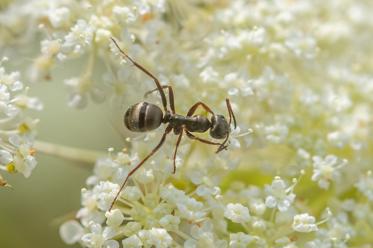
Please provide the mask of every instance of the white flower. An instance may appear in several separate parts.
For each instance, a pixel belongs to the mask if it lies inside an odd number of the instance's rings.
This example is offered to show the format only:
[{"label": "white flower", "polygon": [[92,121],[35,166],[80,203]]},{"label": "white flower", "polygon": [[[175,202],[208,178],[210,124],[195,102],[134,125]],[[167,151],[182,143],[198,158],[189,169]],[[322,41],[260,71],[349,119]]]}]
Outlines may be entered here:
[{"label": "white flower", "polygon": [[84,230],[82,226],[76,221],[75,220],[71,220],[64,223],[64,224],[60,226],[59,232],[62,239],[66,244],[73,244],[79,241],[83,235],[84,234]]},{"label": "white flower", "polygon": [[252,227],[256,230],[263,231],[267,228],[267,224],[264,220],[260,219],[256,219],[258,218],[254,219],[252,223]]},{"label": "white flower", "polygon": [[161,218],[159,222],[161,226],[168,230],[172,230],[173,231],[177,230],[180,223],[180,218],[178,216],[170,215],[165,215],[165,216]]},{"label": "white flower", "polygon": [[0,101],[9,101],[10,97],[10,92],[8,91],[8,87],[4,84],[0,84]]},{"label": "white flower", "polygon": [[313,170],[312,180],[318,182],[319,187],[324,189],[328,189],[330,184],[330,181],[339,179],[341,175],[339,169],[346,165],[347,164],[347,160],[343,160],[337,159],[339,158],[334,155],[327,155],[324,159],[318,156],[315,156],[312,158],[313,162],[314,172]]},{"label": "white flower", "polygon": [[140,223],[134,222],[128,222],[123,228],[123,233],[127,236],[132,236],[137,233],[141,230],[142,226]]},{"label": "white flower", "polygon": [[184,242],[183,247],[186,248],[197,248],[197,244],[198,245],[196,240],[189,238],[191,239],[188,239]]},{"label": "white flower", "polygon": [[251,210],[253,214],[258,215],[259,215],[259,216],[264,214],[266,209],[266,207],[265,203],[261,200],[252,200],[252,202],[250,204],[250,212]]},{"label": "white flower", "polygon": [[327,224],[327,228],[318,230],[316,233],[318,238],[324,241],[324,247],[349,247],[345,244],[348,244],[349,239],[356,235],[356,229],[354,229],[347,217],[346,213],[341,212],[336,216],[334,216],[328,220]]},{"label": "white flower", "polygon": [[201,224],[197,225],[192,225],[190,232],[192,237],[191,238],[193,239],[187,239],[184,244],[184,247],[202,247],[206,245],[210,245],[211,247],[215,247],[220,248],[227,247],[228,243],[226,240],[221,239],[220,240],[218,235],[214,232],[214,226],[212,221],[208,220],[209,221],[205,221]]},{"label": "white flower", "polygon": [[121,194],[121,197],[125,198],[123,199],[128,199],[130,201],[136,201],[140,199],[142,195],[142,193],[138,187],[134,186],[127,186],[123,191]]},{"label": "white flower", "polygon": [[274,125],[266,126],[264,129],[265,135],[266,133],[266,139],[271,142],[274,143],[280,143],[284,141],[288,134],[288,127],[284,125],[280,124],[276,124]]},{"label": "white flower", "polygon": [[127,238],[122,241],[123,247],[130,248],[138,248],[143,247],[143,244],[139,237],[137,235],[133,235]]},{"label": "white flower", "polygon": [[37,110],[39,111],[43,109],[43,105],[39,99],[34,97],[30,97],[23,95],[18,95],[13,99],[14,105],[20,108],[25,108],[30,109]]},{"label": "white flower", "polygon": [[298,232],[308,232],[317,231],[318,229],[316,224],[315,223],[315,218],[307,213],[303,213],[305,214],[299,214],[294,216],[292,227],[293,229],[294,230]]},{"label": "white flower", "polygon": [[112,227],[116,227],[120,226],[124,219],[124,217],[120,210],[116,209],[115,209],[108,212],[107,211],[105,215],[107,218],[107,222],[106,220],[107,225],[111,226]]},{"label": "white flower", "polygon": [[90,232],[83,235],[81,238],[83,245],[89,248],[119,248],[119,243],[111,238],[113,238],[114,232],[109,228],[108,227],[104,228],[99,224],[94,223],[90,223]]},{"label": "white flower", "polygon": [[0,80],[1,84],[6,86],[7,88],[8,86],[9,91],[14,92],[22,90],[24,88],[24,84],[20,81],[20,72],[18,71],[7,73],[4,67],[0,67]]},{"label": "white flower", "polygon": [[97,160],[93,172],[94,170],[94,175],[87,179],[87,184],[92,185],[96,184],[100,181],[110,180],[111,179],[115,178],[115,176],[119,166],[119,164],[114,161],[110,158],[101,158]]},{"label": "white flower", "polygon": [[207,214],[206,213],[203,208],[204,207],[203,203],[202,203],[198,201],[193,198],[187,198],[183,201],[176,204],[177,207],[180,212],[180,216],[189,220],[196,220],[201,218],[205,216]]},{"label": "white flower", "polygon": [[305,150],[301,148],[300,147],[297,151],[297,155],[301,158],[305,160],[306,160],[310,159],[310,154]]},{"label": "white flower", "polygon": [[240,232],[238,233],[234,233],[230,234],[230,238],[229,247],[234,248],[245,248],[254,243],[256,238],[250,235]]},{"label": "white flower", "polygon": [[316,42],[314,38],[312,37],[308,37],[304,34],[299,32],[290,36],[289,36],[285,42],[285,45],[297,56],[308,59],[315,57],[317,52]]},{"label": "white flower", "polygon": [[273,208],[277,207],[279,211],[286,211],[290,207],[293,202],[295,198],[295,194],[293,193],[292,192],[292,186],[291,186],[287,188],[286,183],[279,177],[275,177],[271,185],[266,185],[265,190],[267,195],[268,195],[265,200],[265,203],[268,208]]},{"label": "white flower", "polygon": [[5,150],[0,150],[0,164],[3,165],[8,165],[11,161],[12,163],[13,158],[12,154],[9,152]]},{"label": "white flower", "polygon": [[224,213],[224,216],[234,222],[239,223],[244,223],[249,221],[250,220],[250,216],[248,208],[238,203],[236,204],[231,203],[229,204],[228,204]]},{"label": "white flower", "polygon": [[[14,158],[15,166],[15,167],[17,171],[22,173],[26,178],[30,177],[31,173],[36,166],[37,162],[34,156],[31,155],[26,155],[25,157],[26,151],[24,150],[23,149],[23,153],[21,156],[17,156]],[[27,154],[29,153],[29,150],[27,150]]]},{"label": "white flower", "polygon": [[215,196],[220,194],[221,192],[221,191],[219,187],[215,187],[211,188],[205,185],[200,185],[197,187],[196,194],[202,197]]},{"label": "white flower", "polygon": [[83,219],[83,224],[85,225],[89,224],[92,220],[97,223],[102,223],[105,219],[104,213],[108,210],[115,196],[119,189],[119,185],[112,183],[108,181],[100,181],[92,190],[82,189],[82,204],[84,207],[78,212],[77,216]]},{"label": "white flower", "polygon": [[[64,82],[68,87],[71,92],[69,96],[69,100],[68,105],[75,108],[84,108],[88,102],[88,98],[91,98],[95,102],[102,102],[105,98],[104,93],[99,86],[93,85],[93,80],[88,72],[78,77],[71,78],[64,81]],[[88,65],[88,71],[93,69],[93,63]]]},{"label": "white flower", "polygon": [[91,45],[93,39],[94,33],[94,29],[88,24],[86,20],[82,19],[78,19],[76,23],[71,29],[70,33],[68,34],[64,37],[64,41],[62,44],[62,52],[57,56],[61,59],[64,59],[66,55],[72,54],[73,55],[80,55],[84,53],[85,49]]},{"label": "white flower", "polygon": [[110,40],[110,36],[111,38],[112,34],[109,30],[101,28],[96,31],[95,41],[96,43],[100,43],[107,44]]},{"label": "white flower", "polygon": [[160,190],[160,194],[162,198],[168,202],[176,205],[178,202],[182,202],[187,200],[187,197],[184,191],[176,189],[173,185],[166,185],[168,186],[163,186]]},{"label": "white flower", "polygon": [[0,63],[0,147],[0,169],[10,172],[18,172],[23,174],[26,178],[30,176],[32,171],[36,166],[37,162],[34,156],[35,150],[33,146],[35,133],[35,128],[38,121],[37,119],[32,119],[26,115],[26,110],[41,110],[43,106],[39,99],[34,97],[29,97],[27,94],[28,88],[24,88],[24,84],[20,80],[20,72],[15,72],[7,73],[2,65],[3,59]]},{"label": "white flower", "polygon": [[71,13],[69,9],[65,7],[60,7],[62,8],[58,8],[51,11],[49,11],[49,19],[51,23],[54,28],[57,28],[65,26],[69,23],[71,17]]},{"label": "white flower", "polygon": [[27,140],[18,135],[13,135],[9,137],[9,141],[17,150],[16,154],[13,156],[13,160],[16,171],[17,171],[23,174],[26,178],[30,176],[32,171],[36,166],[37,163],[35,158],[33,155],[33,149],[31,145],[30,141]]},{"label": "white flower", "polygon": [[127,7],[125,6],[117,6],[117,5],[113,8],[113,12],[115,16],[119,22],[130,23],[135,21],[136,19],[136,14]]},{"label": "white flower", "polygon": [[144,246],[149,247],[154,246],[157,248],[167,248],[171,246],[172,242],[172,238],[165,229],[159,228],[153,228],[150,230],[141,230],[138,234],[144,245]]},{"label": "white flower", "polygon": [[200,78],[201,76],[202,81],[208,83],[217,81],[218,79],[219,74],[211,67],[206,67],[200,74]]}]

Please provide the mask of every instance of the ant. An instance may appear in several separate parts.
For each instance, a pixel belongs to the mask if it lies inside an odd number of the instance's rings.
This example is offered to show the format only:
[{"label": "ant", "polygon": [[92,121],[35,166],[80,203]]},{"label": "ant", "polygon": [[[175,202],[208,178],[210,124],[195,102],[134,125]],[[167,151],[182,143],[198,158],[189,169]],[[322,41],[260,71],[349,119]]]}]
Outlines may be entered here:
[{"label": "ant", "polygon": [[[130,131],[137,132],[145,132],[153,130],[157,128],[162,124],[168,124],[162,136],[160,141],[150,153],[130,171],[122,184],[111,205],[109,211],[111,210],[119,195],[131,175],[135,173],[163,144],[168,134],[173,130],[174,134],[178,136],[173,156],[173,173],[176,173],[176,163],[175,163],[177,151],[179,145],[183,134],[192,139],[211,145],[218,145],[217,153],[227,148],[226,144],[228,140],[230,132],[230,125],[233,118],[234,128],[237,127],[236,121],[229,99],[226,99],[226,104],[229,116],[229,122],[221,115],[215,114],[204,102],[196,102],[189,110],[186,116],[176,114],[174,103],[174,95],[172,87],[168,85],[161,85],[158,79],[150,72],[127,55],[119,46],[115,39],[111,37],[111,39],[122,55],[140,70],[154,80],[156,88],[145,93],[144,97],[158,90],[160,94],[164,112],[157,105],[142,101],[131,106],[126,112],[124,116],[124,124]],[[225,139],[222,143],[213,142],[193,135],[192,132],[202,133],[209,130],[210,136],[216,139]],[[200,106],[212,115],[210,121],[207,117],[200,115],[193,115],[196,110]],[[169,106],[172,111],[168,110],[166,97],[164,89],[168,89]]]}]

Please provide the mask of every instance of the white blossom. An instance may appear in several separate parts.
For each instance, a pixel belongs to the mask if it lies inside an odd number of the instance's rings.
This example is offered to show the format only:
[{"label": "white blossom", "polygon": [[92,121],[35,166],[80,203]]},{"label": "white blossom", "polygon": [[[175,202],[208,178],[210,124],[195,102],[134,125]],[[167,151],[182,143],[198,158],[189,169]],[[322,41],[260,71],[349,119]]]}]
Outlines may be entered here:
[{"label": "white blossom", "polygon": [[71,29],[70,33],[65,36],[64,38],[64,42],[62,44],[62,48],[61,46],[62,52],[57,56],[61,59],[64,59],[66,56],[70,54],[74,56],[82,54],[86,48],[90,46],[94,36],[94,29],[88,24],[86,20],[82,19],[79,19],[76,23]]},{"label": "white blossom", "polygon": [[123,191],[121,195],[122,195],[122,197],[131,201],[136,201],[140,199],[142,195],[142,193],[139,189],[138,187],[128,186]]},{"label": "white blossom", "polygon": [[180,223],[180,218],[176,216],[170,215],[166,215],[159,220],[161,226],[168,230],[177,230]]},{"label": "white blossom", "polygon": [[250,220],[250,216],[248,208],[240,204],[233,204],[231,203],[227,205],[227,209],[225,211],[224,216],[234,222],[239,223],[247,222]]},{"label": "white blossom", "polygon": [[120,226],[124,219],[124,217],[122,213],[117,209],[116,209],[106,212],[105,216],[107,217],[107,222],[106,220],[107,225],[112,227],[116,227]]},{"label": "white blossom", "polygon": [[143,244],[139,237],[137,235],[133,235],[127,238],[122,241],[123,247],[134,248],[139,248],[143,246]]},{"label": "white blossom", "polygon": [[90,228],[90,232],[85,234],[81,237],[81,240],[84,246],[91,248],[119,248],[119,243],[111,238],[112,238],[114,233],[108,227],[102,228],[103,227],[99,224],[94,223],[90,223],[89,228]]},{"label": "white blossom", "polygon": [[293,221],[292,227],[295,231],[300,232],[308,232],[317,231],[318,229],[316,224],[315,223],[315,218],[307,213],[305,213],[303,214],[295,215]]},{"label": "white blossom", "polygon": [[267,196],[265,200],[265,203],[268,208],[278,208],[278,210],[282,211],[286,211],[290,207],[293,202],[295,198],[295,194],[293,193],[292,192],[292,186],[288,187],[287,187],[285,182],[279,177],[275,177],[271,185],[266,185],[265,189]]},{"label": "white blossom", "polygon": [[143,243],[146,247],[154,246],[158,248],[165,248],[169,247],[172,243],[172,239],[165,229],[157,228],[153,228],[150,230],[143,230],[139,232],[139,236]]},{"label": "white blossom", "polygon": [[81,237],[82,237],[84,233],[84,229],[83,228],[77,221],[72,220],[66,222],[62,225],[61,225],[59,230],[61,238],[62,238],[65,243],[69,244],[73,244],[79,241]]},{"label": "white blossom", "polygon": [[255,237],[252,236],[241,232],[239,233],[234,233],[230,234],[230,238],[229,247],[236,248],[244,248],[254,244],[255,242]]},{"label": "white blossom", "polygon": [[35,154],[34,142],[36,125],[39,121],[36,119],[32,119],[25,114],[27,110],[42,110],[43,106],[39,99],[35,97],[30,97],[26,94],[28,90],[20,80],[20,72],[15,72],[7,73],[2,64],[5,60],[3,59],[0,63],[0,134],[0,169],[10,172],[18,172],[23,174],[26,178],[30,176],[32,171],[36,166],[37,162],[34,156]]},{"label": "white blossom", "polygon": [[339,169],[346,165],[347,161],[348,160],[341,160],[337,157],[333,155],[329,155],[324,158],[324,159],[318,156],[314,156],[313,159],[312,157],[314,170],[313,172],[312,179],[313,181],[317,181],[319,186],[324,189],[328,188],[330,184],[330,181],[339,179],[341,175]]},{"label": "white blossom", "polygon": [[51,23],[54,28],[59,28],[68,25],[69,22],[71,17],[71,13],[69,9],[65,7],[61,7],[61,8],[54,9],[54,10],[49,12],[49,19]]}]

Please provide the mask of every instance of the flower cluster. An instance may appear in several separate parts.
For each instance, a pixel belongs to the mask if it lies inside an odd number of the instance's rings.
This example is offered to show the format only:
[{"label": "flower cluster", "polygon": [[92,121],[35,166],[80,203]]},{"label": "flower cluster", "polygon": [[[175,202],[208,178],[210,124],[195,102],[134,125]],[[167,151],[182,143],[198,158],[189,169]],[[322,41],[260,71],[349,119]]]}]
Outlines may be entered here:
[{"label": "flower cluster", "polygon": [[[203,247],[363,247],[372,244],[372,178],[371,174],[373,121],[372,107],[373,81],[373,50],[371,45],[373,21],[371,13],[373,5],[369,0],[292,1],[198,0],[190,1],[156,0],[127,1],[107,0],[103,1],[83,0],[78,2],[71,0],[57,1],[35,0],[24,4],[14,1],[0,15],[0,32],[5,38],[0,41],[0,47],[20,37],[26,39],[32,36],[36,29],[28,29],[29,25],[37,25],[41,34],[41,50],[30,69],[30,81],[52,78],[54,64],[68,65],[69,60],[79,65],[80,74],[72,72],[63,81],[70,91],[69,106],[85,107],[91,99],[97,102],[104,101],[114,96],[113,107],[123,108],[141,100],[144,93],[155,88],[154,81],[122,58],[110,38],[115,38],[121,48],[142,65],[157,76],[163,85],[174,87],[177,113],[184,114],[194,102],[203,101],[217,113],[226,113],[225,98],[229,97],[240,128],[232,132],[230,149],[213,156],[211,147],[191,141],[180,144],[176,175],[171,174],[171,163],[164,154],[172,154],[175,142],[170,142],[171,133],[162,148],[165,153],[153,157],[132,176],[112,211],[107,211],[125,175],[153,148],[158,132],[150,132],[142,139],[132,139],[126,152],[97,161],[93,176],[88,178],[86,188],[82,190],[82,206],[74,221],[69,221],[61,227],[61,236],[68,243],[78,242],[84,247]],[[155,93],[152,102],[159,103],[159,97]]]},{"label": "flower cluster", "polygon": [[[80,221],[71,220],[62,225],[60,229],[60,235],[66,243],[71,244],[78,242],[84,247],[141,247],[201,247],[205,245],[216,247],[269,247],[281,245],[307,245],[311,247],[312,242],[328,241],[331,237],[327,236],[316,238],[319,233],[329,229],[319,229],[318,226],[327,221],[331,216],[326,216],[323,221],[316,223],[315,218],[307,213],[300,213],[301,207],[294,205],[295,195],[293,191],[296,184],[288,186],[282,178],[276,177],[271,184],[266,186],[264,190],[253,186],[247,187],[242,185],[223,193],[219,186],[212,186],[205,182],[199,183],[193,183],[191,178],[184,182],[190,185],[181,189],[177,188],[169,181],[170,176],[161,169],[154,169],[146,165],[141,171],[131,178],[131,182],[121,193],[113,209],[108,211],[113,200],[119,188],[120,179],[117,175],[126,175],[130,168],[127,163],[136,160],[136,156],[131,156],[122,152],[115,156],[99,160],[96,165],[94,175],[87,180],[89,188],[82,190],[82,207],[76,216]],[[314,239],[310,241],[304,233],[314,233]]]},{"label": "flower cluster", "polygon": [[[81,237],[78,241],[84,246],[97,247],[107,242],[114,246],[135,247],[168,247],[172,246],[199,247],[206,245],[218,247],[314,247],[321,243],[343,247],[349,244],[365,244],[368,237],[353,231],[353,226],[365,220],[349,217],[346,210],[333,205],[344,193],[356,187],[365,196],[369,196],[369,177],[349,172],[358,170],[365,173],[371,160],[368,154],[370,145],[368,135],[372,133],[369,95],[372,91],[367,55],[361,54],[356,61],[351,62],[351,50],[361,51],[361,44],[367,44],[369,38],[357,35],[361,29],[370,27],[369,15],[364,14],[367,4],[344,0],[342,5],[337,1],[309,3],[305,1],[291,2],[278,1],[274,3],[237,1],[198,4],[160,1],[120,4],[109,1],[91,6],[88,14],[71,21],[70,30],[60,38],[61,49],[57,55],[58,60],[74,59],[88,52],[87,68],[81,77],[66,81],[76,96],[73,105],[86,104],[86,92],[105,92],[93,82],[92,62],[98,54],[111,73],[102,80],[114,90],[123,89],[126,101],[138,101],[134,92],[145,91],[155,86],[151,80],[117,56],[118,51],[107,39],[111,36],[116,37],[124,50],[160,78],[163,85],[172,82],[176,96],[182,90],[184,99],[175,101],[177,110],[188,111],[184,108],[203,98],[222,112],[225,97],[230,96],[241,130],[253,129],[253,135],[233,138],[230,151],[215,157],[209,156],[209,149],[186,144],[179,150],[187,156],[178,158],[178,173],[169,178],[170,164],[159,156],[137,173],[123,192],[113,212],[107,212],[107,208],[126,172],[124,168],[107,161],[116,173],[97,181],[82,195],[83,208],[77,216],[80,221]],[[132,151],[137,151],[142,158],[150,148],[141,141],[132,143]],[[252,175],[271,175],[272,180],[257,181]],[[242,180],[250,184],[252,180],[255,186],[236,185],[233,181]],[[349,12],[349,19],[342,20],[338,13]],[[171,154],[173,145],[167,144],[162,149]],[[353,204],[361,204],[370,209],[368,204],[352,198]],[[93,209],[87,206],[87,198],[96,203]],[[232,173],[229,179],[224,178],[227,172],[236,170],[238,174]],[[290,186],[285,179],[298,178]],[[153,132],[144,140],[155,139]],[[332,215],[327,210],[328,205],[336,213]],[[65,240],[71,242],[71,237],[64,234]],[[342,22],[338,29],[330,28]],[[143,81],[142,85],[128,82]],[[135,166],[137,160],[133,159],[130,165]],[[117,221],[109,220],[116,215]]]},{"label": "flower cluster", "polygon": [[[29,177],[36,165],[36,161],[34,155],[35,151],[33,147],[33,143],[35,134],[35,127],[38,121],[37,119],[33,119],[27,115],[27,110],[41,110],[43,106],[37,98],[27,96],[28,89],[20,80],[20,72],[14,72],[8,73],[2,65],[8,58],[3,58],[0,64],[0,143],[0,170],[12,173],[18,172],[23,174],[25,177]],[[7,184],[0,174],[0,182],[2,187]]]}]

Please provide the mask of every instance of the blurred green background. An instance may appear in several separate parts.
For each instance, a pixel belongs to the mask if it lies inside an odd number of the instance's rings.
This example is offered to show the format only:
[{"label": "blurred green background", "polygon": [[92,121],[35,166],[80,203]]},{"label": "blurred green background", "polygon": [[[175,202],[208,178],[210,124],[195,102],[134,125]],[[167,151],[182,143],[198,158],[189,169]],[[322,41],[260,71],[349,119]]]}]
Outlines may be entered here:
[{"label": "blurred green background", "polygon": [[[47,155],[37,152],[38,165],[33,172],[30,178],[25,178],[18,174],[10,175],[2,173],[6,180],[12,185],[14,189],[0,188],[0,248],[67,247],[60,238],[58,232],[59,225],[65,220],[72,217],[80,207],[80,190],[85,184],[85,180],[92,172],[93,165],[69,161]],[[32,85],[29,96],[38,96],[44,103],[44,110],[32,115],[40,119],[37,139],[63,145],[96,150],[105,153],[108,147],[121,148],[123,143],[123,137],[113,127],[111,117],[118,113],[113,113],[110,104],[95,104],[90,102],[87,108],[78,110],[67,107],[67,101],[68,95],[65,87],[59,79],[79,74],[80,65],[68,63],[69,68],[58,69],[54,72],[62,71],[67,72],[71,75],[59,75],[52,72],[52,80]],[[18,61],[14,64],[11,59],[7,68],[20,70],[22,73],[26,68],[21,68],[16,65],[28,65],[31,61]]]}]

